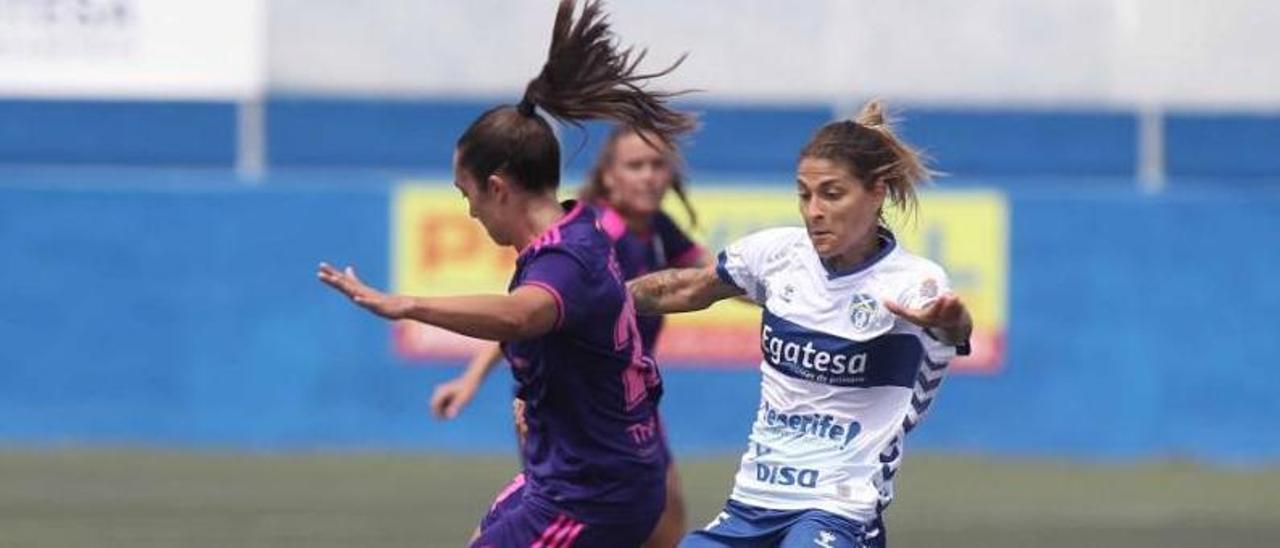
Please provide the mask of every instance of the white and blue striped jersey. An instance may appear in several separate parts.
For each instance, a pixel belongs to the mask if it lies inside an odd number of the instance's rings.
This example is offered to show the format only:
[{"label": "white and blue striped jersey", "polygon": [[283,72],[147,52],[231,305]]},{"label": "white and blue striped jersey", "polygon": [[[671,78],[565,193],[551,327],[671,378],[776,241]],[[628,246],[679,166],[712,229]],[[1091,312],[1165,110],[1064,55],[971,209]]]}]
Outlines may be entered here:
[{"label": "white and blue striped jersey", "polygon": [[903,440],[931,404],[957,348],[937,342],[921,328],[896,317],[881,304],[888,299],[910,307],[921,307],[950,290],[946,274],[937,264],[901,249],[888,230],[880,229],[881,249],[864,263],[841,273],[831,272],[822,263],[803,228],[777,228],[757,232],[734,243],[720,254],[717,272],[723,280],[742,289],[763,308],[761,338],[763,352],[761,401],[731,498],[747,505],[778,510],[818,509],[870,524],[893,498],[893,479],[903,458]]}]

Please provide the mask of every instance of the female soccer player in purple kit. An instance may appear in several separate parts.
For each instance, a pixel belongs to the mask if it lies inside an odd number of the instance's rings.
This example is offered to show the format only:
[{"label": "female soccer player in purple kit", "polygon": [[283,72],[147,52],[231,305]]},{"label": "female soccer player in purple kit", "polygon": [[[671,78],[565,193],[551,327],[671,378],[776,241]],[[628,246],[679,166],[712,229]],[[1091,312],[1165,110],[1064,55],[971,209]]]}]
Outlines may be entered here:
[{"label": "female soccer player in purple kit", "polygon": [[[625,280],[666,268],[702,266],[710,263],[706,251],[690,239],[660,207],[668,190],[675,190],[691,218],[696,215],[688,202],[678,150],[655,134],[644,134],[628,126],[616,126],[607,139],[580,195],[581,200],[595,206],[600,214],[601,226],[614,242],[614,249]],[[436,387],[432,397],[432,409],[437,416],[452,420],[469,403],[485,379],[501,358],[500,346],[494,344],[479,351],[461,375]],[[687,522],[678,473],[672,460],[667,477],[667,499],[662,517],[645,546],[649,548],[673,548],[686,532]],[[652,355],[663,324],[664,316],[639,316],[637,321],[645,353]],[[518,430],[523,430],[523,407],[517,399],[516,416]]]},{"label": "female soccer player in purple kit", "polygon": [[661,384],[652,360],[645,357],[635,315],[609,236],[601,229],[597,211],[580,203],[557,203],[560,159],[556,134],[536,110],[561,120],[609,119],[647,131],[668,143],[695,126],[692,118],[669,108],[664,101],[671,95],[640,89],[644,81],[668,73],[674,66],[649,76],[634,73],[639,56],[617,49],[598,2],[589,2],[575,22],[573,0],[562,0],[557,12],[549,55],[541,73],[529,83],[519,104],[494,107],[475,120],[458,141],[454,156],[455,183],[494,242],[520,249],[508,294],[428,298],[385,294],[362,284],[351,267],[341,270],[322,263],[319,278],[380,317],[420,321],[476,338],[500,341],[518,384],[518,397],[526,403],[527,438],[522,448],[523,482],[509,486],[484,518],[472,546],[639,546],[649,536],[663,509],[668,456],[657,425],[656,400]]}]

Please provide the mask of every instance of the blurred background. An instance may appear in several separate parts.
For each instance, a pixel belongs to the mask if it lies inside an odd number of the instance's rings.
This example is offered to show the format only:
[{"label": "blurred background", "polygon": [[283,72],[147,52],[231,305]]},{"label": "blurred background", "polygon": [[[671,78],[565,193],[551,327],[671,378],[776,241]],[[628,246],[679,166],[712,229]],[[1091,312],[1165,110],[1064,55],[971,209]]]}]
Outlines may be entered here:
[{"label": "blurred background", "polygon": [[[471,343],[413,326],[392,326],[356,309],[314,281],[318,261],[355,264],[370,284],[420,294],[502,290],[511,256],[481,239],[448,181],[453,142],[475,115],[498,103],[514,103],[544,58],[555,2],[398,0],[0,0],[0,546],[461,546],[496,491],[515,471],[508,374],[498,370],[460,418],[444,423],[428,416],[431,387],[458,374]],[[957,365],[924,427],[915,431],[888,524],[895,546],[1280,546],[1280,372],[1276,318],[1280,307],[1280,9],[1267,0],[1022,0],[921,1],[613,0],[609,7],[622,40],[649,46],[652,69],[689,52],[689,60],[662,86],[704,90],[681,100],[705,125],[685,146],[700,239],[712,250],[757,227],[799,223],[791,193],[795,154],[820,124],[851,115],[870,96],[887,99],[906,138],[927,150],[943,176],[923,200],[920,218],[899,227],[909,248],[943,263],[977,315],[976,356]],[[758,400],[757,313],[729,306],[678,319],[664,336],[665,412],[695,527],[712,518],[725,498]],[[598,151],[603,127],[564,128],[565,194],[572,195]]]}]

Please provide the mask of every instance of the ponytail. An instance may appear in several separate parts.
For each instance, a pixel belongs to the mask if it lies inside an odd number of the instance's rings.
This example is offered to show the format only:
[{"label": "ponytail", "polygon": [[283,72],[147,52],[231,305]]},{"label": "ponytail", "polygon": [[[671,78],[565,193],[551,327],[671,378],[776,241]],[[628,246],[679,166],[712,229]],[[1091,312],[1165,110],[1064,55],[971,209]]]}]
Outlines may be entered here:
[{"label": "ponytail", "polygon": [[496,107],[482,114],[458,140],[459,163],[483,184],[489,175],[502,170],[525,188],[536,191],[557,188],[559,183],[559,148],[550,124],[538,114],[539,109],[552,119],[578,126],[582,121],[595,119],[610,120],[654,135],[668,144],[696,127],[695,117],[669,107],[668,101],[679,93],[646,90],[642,87],[647,81],[669,74],[679,66],[684,57],[661,71],[645,74],[636,72],[646,50],[619,49],[599,0],[589,0],[575,21],[573,0],[561,0],[556,14],[548,56],[539,74],[528,83],[518,104]]}]

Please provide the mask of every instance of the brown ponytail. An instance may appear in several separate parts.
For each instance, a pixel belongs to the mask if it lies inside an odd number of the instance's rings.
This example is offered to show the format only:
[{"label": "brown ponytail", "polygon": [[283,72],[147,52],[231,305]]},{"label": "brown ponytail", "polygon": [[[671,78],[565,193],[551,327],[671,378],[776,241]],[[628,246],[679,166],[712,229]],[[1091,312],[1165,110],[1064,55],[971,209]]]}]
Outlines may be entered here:
[{"label": "brown ponytail", "polygon": [[684,56],[662,71],[638,75],[637,69],[646,52],[618,48],[599,0],[589,0],[575,22],[573,0],[561,0],[554,23],[548,57],[539,74],[528,83],[521,101],[516,105],[502,105],[485,112],[466,131],[458,141],[459,163],[483,185],[489,175],[501,170],[527,190],[539,191],[558,187],[560,162],[559,147],[550,124],[536,113],[539,109],[553,119],[575,125],[590,119],[606,119],[652,133],[665,142],[673,142],[682,134],[695,128],[697,122],[691,115],[672,109],[666,102],[678,93],[645,90],[641,87],[649,80],[669,74],[683,61]]}]

